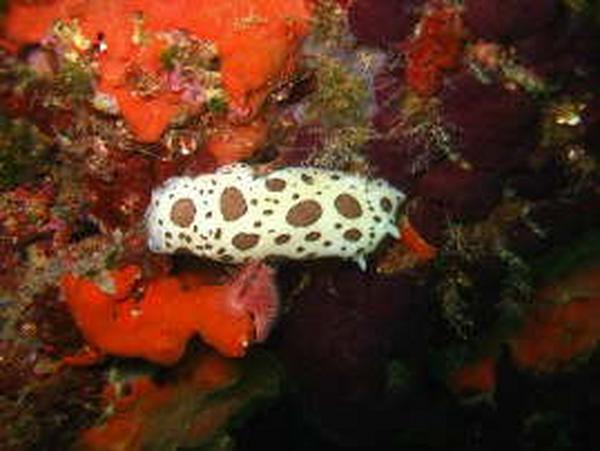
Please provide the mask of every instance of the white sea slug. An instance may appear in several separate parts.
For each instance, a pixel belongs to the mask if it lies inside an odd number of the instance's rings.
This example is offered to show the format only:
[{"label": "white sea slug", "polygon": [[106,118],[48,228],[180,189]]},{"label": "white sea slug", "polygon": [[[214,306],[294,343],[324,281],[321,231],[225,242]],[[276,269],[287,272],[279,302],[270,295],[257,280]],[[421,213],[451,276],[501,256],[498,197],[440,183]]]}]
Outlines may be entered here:
[{"label": "white sea slug", "polygon": [[405,195],[382,179],[373,179],[337,171],[306,167],[291,167],[273,171],[265,175],[257,175],[250,166],[238,163],[223,167],[214,173],[195,177],[174,177],[155,190],[146,216],[150,250],[155,252],[172,253],[182,248],[197,255],[224,262],[243,262],[277,256],[295,259],[312,259],[324,257],[338,257],[354,260],[362,269],[366,267],[365,256],[373,252],[387,235],[398,238],[397,221]]}]

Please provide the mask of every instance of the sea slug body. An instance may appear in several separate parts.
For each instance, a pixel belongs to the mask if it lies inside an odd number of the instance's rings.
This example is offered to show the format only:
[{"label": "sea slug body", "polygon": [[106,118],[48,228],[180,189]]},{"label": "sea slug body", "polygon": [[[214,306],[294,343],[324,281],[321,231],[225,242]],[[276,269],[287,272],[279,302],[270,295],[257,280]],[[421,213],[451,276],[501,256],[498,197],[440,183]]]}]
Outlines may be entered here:
[{"label": "sea slug body", "polygon": [[366,269],[366,256],[373,252],[387,235],[398,238],[398,218],[405,195],[385,181],[331,170],[307,167],[290,167],[273,171],[265,175],[258,175],[246,164],[237,163],[220,168],[216,173],[194,177],[174,177],[155,190],[146,215],[149,247],[154,252],[171,253],[181,249],[189,251],[196,255],[223,262],[240,263],[272,257],[283,257],[293,259],[312,259],[326,257],[337,257],[354,260],[361,268]]}]

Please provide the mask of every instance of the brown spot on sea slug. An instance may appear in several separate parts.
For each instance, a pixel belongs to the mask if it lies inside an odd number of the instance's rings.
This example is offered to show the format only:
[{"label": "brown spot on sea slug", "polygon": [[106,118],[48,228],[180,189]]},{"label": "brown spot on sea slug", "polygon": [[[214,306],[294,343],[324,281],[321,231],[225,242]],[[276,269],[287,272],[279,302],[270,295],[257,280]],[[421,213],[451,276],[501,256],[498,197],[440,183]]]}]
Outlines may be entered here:
[{"label": "brown spot on sea slug", "polygon": [[267,190],[277,192],[285,190],[286,184],[285,180],[277,178],[270,178],[265,181],[265,185],[267,189]]},{"label": "brown spot on sea slug", "polygon": [[312,185],[314,182],[314,178],[311,176],[307,174],[302,174],[301,176],[301,180],[305,183],[309,185]]},{"label": "brown spot on sea slug", "polygon": [[240,250],[246,250],[255,247],[258,243],[261,237],[257,234],[253,234],[239,233],[233,237],[232,242],[233,246]]},{"label": "brown spot on sea slug", "polygon": [[305,240],[308,241],[315,241],[319,239],[321,237],[321,233],[316,231],[314,231],[309,233],[305,236]]},{"label": "brown spot on sea slug", "polygon": [[380,205],[383,211],[388,212],[388,213],[391,212],[393,206],[391,201],[389,198],[385,197],[383,197],[380,201]]},{"label": "brown spot on sea slug", "polygon": [[278,236],[274,239],[275,243],[279,245],[284,244],[290,240],[291,236],[288,234],[282,234]]},{"label": "brown spot on sea slug", "polygon": [[344,232],[343,236],[345,240],[352,241],[359,241],[362,236],[362,232],[359,230],[355,228],[348,230]]},{"label": "brown spot on sea slug", "polygon": [[351,219],[359,218],[362,214],[362,209],[360,203],[356,199],[356,198],[348,194],[344,193],[337,196],[334,202],[335,208],[340,214],[346,218]]},{"label": "brown spot on sea slug", "polygon": [[286,218],[287,223],[296,227],[306,227],[316,222],[322,216],[322,208],[320,204],[313,200],[304,200],[294,205],[287,213]]},{"label": "brown spot on sea slug", "polygon": [[192,224],[196,213],[196,208],[194,203],[191,199],[187,198],[183,198],[176,201],[171,208],[170,214],[170,218],[173,223],[178,226],[183,228],[188,227]]},{"label": "brown spot on sea slug", "polygon": [[228,187],[223,190],[220,199],[220,209],[225,221],[234,221],[240,218],[246,213],[247,209],[246,201],[242,193],[238,188],[232,187]]}]

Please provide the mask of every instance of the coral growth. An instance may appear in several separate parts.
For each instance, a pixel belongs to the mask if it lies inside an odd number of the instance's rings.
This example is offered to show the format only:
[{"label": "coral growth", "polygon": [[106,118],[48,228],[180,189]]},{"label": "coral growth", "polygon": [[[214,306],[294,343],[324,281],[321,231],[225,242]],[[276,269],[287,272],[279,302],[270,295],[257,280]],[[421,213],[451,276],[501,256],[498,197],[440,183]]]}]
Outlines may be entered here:
[{"label": "coral growth", "polygon": [[500,171],[512,168],[526,159],[535,142],[535,134],[530,131],[536,126],[539,113],[532,99],[521,91],[509,90],[498,84],[483,84],[472,75],[462,72],[457,75],[440,94],[442,101],[442,115],[455,136],[455,145],[460,155],[474,168]]},{"label": "coral growth", "polygon": [[196,355],[160,381],[147,376],[138,377],[107,387],[105,403],[112,413],[104,423],[83,431],[77,444],[80,448],[88,450],[139,450],[148,448],[173,449],[181,447],[209,447],[213,449],[230,449],[233,440],[228,433],[232,422],[248,412],[249,407],[273,398],[279,392],[279,377],[277,364],[263,353],[253,354],[243,361],[228,360],[216,354],[205,351]]},{"label": "coral growth", "polygon": [[425,2],[421,0],[356,0],[350,3],[348,16],[351,30],[360,42],[369,45],[390,46],[401,41],[411,32],[419,17],[419,11]]},{"label": "coral growth", "polygon": [[500,184],[496,177],[484,172],[463,169],[450,162],[442,162],[431,168],[419,181],[415,191],[424,198],[437,202],[445,208],[449,217],[468,219],[476,218],[483,220],[500,199]]},{"label": "coral growth", "polygon": [[[205,342],[214,347],[227,356],[243,356],[251,342],[266,340],[276,314],[278,301],[272,279],[272,271],[264,265],[253,264],[241,271],[233,281],[222,285],[208,284],[199,274],[184,274],[159,278],[140,284],[141,269],[136,266],[126,266],[110,273],[109,286],[105,289],[88,279],[68,273],[62,280],[63,295],[82,333],[95,352],[104,353],[125,357],[139,357],[165,365],[171,365],[177,362],[184,353],[187,342],[198,333]],[[71,362],[77,363],[76,356]]]},{"label": "coral growth", "polygon": [[12,240],[16,243],[31,240],[33,236],[42,232],[46,228],[51,231],[49,225],[52,213],[51,208],[55,201],[56,192],[52,183],[47,182],[37,186],[28,187],[25,185],[20,186],[11,191],[7,191],[3,192],[0,198],[0,223],[3,236]]},{"label": "coral growth", "polygon": [[233,124],[229,123],[217,124],[212,132],[207,138],[206,147],[206,151],[214,156],[217,163],[222,165],[249,158],[257,152],[264,145],[267,140],[268,132],[268,127],[264,119],[259,117],[248,123],[242,124]]},{"label": "coral growth", "polygon": [[[528,371],[538,375],[564,372],[581,365],[591,354],[596,352],[600,338],[599,310],[600,270],[594,260],[537,287],[532,304],[525,309],[523,320],[500,333],[501,341],[509,346],[511,362],[521,371]],[[491,392],[495,389],[498,382],[497,372],[499,352],[499,343],[496,349],[487,349],[484,356],[476,360],[467,361],[448,375],[448,382],[452,389],[464,395]],[[565,261],[553,262],[560,267],[565,265]]]},{"label": "coral growth", "polygon": [[425,96],[431,95],[439,89],[444,72],[457,68],[460,64],[466,33],[459,10],[452,7],[447,6],[433,8],[425,13],[418,28],[417,34],[405,44],[406,61],[405,78],[408,85],[419,94]]},{"label": "coral growth", "polygon": [[[350,265],[324,261],[313,265],[305,271],[297,267],[286,267],[280,279],[283,286],[288,288],[294,304],[289,314],[283,318],[281,326],[281,339],[278,351],[291,374],[305,394],[302,399],[302,404],[327,432],[343,443],[359,443],[376,441],[376,436],[390,426],[395,415],[385,401],[386,363],[394,351],[398,338],[419,328],[419,317],[412,316],[415,306],[421,301],[418,290],[404,277],[390,277],[362,272]],[[405,324],[410,317],[415,329]],[[411,351],[418,355],[420,351],[413,347]]]},{"label": "coral growth", "polygon": [[143,216],[147,205],[150,199],[150,193],[152,185],[152,163],[139,154],[125,153],[122,149],[112,147],[98,138],[92,145],[85,166],[84,190],[88,207],[89,214],[93,217],[105,228],[109,230],[119,229],[125,230],[139,223]]},{"label": "coral growth", "polygon": [[[7,377],[20,378],[27,382],[26,388],[16,392],[3,391],[0,400],[0,417],[4,425],[0,428],[0,437],[2,444],[10,449],[29,449],[42,447],[59,447],[67,450],[77,438],[81,429],[93,425],[101,410],[101,390],[103,382],[103,375],[96,371],[71,370],[46,374],[19,374],[15,368],[8,368]],[[17,365],[16,361],[12,359],[11,364]]]},{"label": "coral growth", "polygon": [[[0,437],[3,447],[18,450],[50,446],[69,447],[78,435],[81,428],[91,426],[101,411],[101,389],[105,379],[102,372],[95,369],[84,370],[61,368],[58,358],[67,353],[75,351],[83,342],[64,304],[58,302],[58,289],[52,288],[36,296],[34,302],[27,307],[18,318],[7,316],[5,300],[2,305],[3,336],[0,340],[0,418],[2,422]],[[14,332],[9,332],[9,322],[14,322]],[[8,288],[3,284],[3,291]]]},{"label": "coral growth", "polygon": [[538,291],[534,308],[527,318],[520,333],[511,340],[511,346],[515,362],[522,367],[536,371],[545,372],[563,368],[577,358],[585,355],[596,348],[600,339],[600,268],[594,265],[588,268],[583,268],[543,287]]},{"label": "coral growth", "polygon": [[[71,449],[109,449],[331,449],[495,449],[600,448],[597,443],[599,343],[598,238],[600,198],[598,168],[600,135],[598,2],[575,0],[189,0],[14,0],[0,3],[0,441],[10,449]],[[358,179],[381,183],[333,205],[318,179],[335,175],[347,192]],[[153,254],[144,225],[152,191],[166,183],[156,209],[160,209],[150,242],[169,243],[168,254]],[[270,352],[285,364],[288,391],[248,422],[248,405],[279,394],[279,367]],[[361,264],[367,252],[372,263],[363,272],[350,263],[319,257],[349,255]],[[308,190],[345,218],[338,222],[322,204],[300,199]],[[268,236],[283,228],[284,253]],[[218,191],[222,165],[234,180]],[[381,193],[405,193],[402,205]],[[209,353],[207,346],[236,360]],[[283,211],[259,206],[268,201]],[[100,406],[102,385],[108,395]]]},{"label": "coral growth", "polygon": [[[211,13],[191,14],[189,3],[185,1],[173,2],[167,7],[152,1],[113,2],[100,8],[95,1],[81,2],[66,0],[56,4],[12,3],[4,24],[5,38],[18,45],[46,41],[59,46],[67,59],[78,63],[91,58],[98,72],[98,91],[115,99],[117,107],[138,139],[149,142],[156,141],[181,109],[180,93],[186,94],[183,100],[193,100],[186,105],[193,111],[195,98],[183,79],[192,70],[181,55],[189,56],[181,48],[197,43],[196,47],[201,47],[208,41],[216,48],[211,58],[218,61],[221,79],[230,111],[242,118],[254,117],[275,80],[291,70],[297,45],[306,33],[309,12],[303,0],[291,0],[275,9],[269,0],[237,0],[220,6],[208,1],[192,6],[195,11],[211,11]],[[207,73],[196,89],[209,110],[218,102]],[[204,64],[201,60],[207,52],[200,48],[191,59],[208,70],[211,57]],[[171,34],[177,29],[190,31],[191,36],[183,43]],[[180,79],[173,85],[174,78]]]},{"label": "coral growth", "polygon": [[463,394],[490,392],[496,387],[496,380],[495,367],[496,363],[494,358],[484,358],[482,360],[466,364],[458,369],[455,373],[451,375],[450,382],[451,387],[457,392]]},{"label": "coral growth", "polygon": [[37,244],[39,253],[44,256],[57,250],[67,242],[70,234],[69,226],[54,208],[57,196],[56,188],[51,180],[45,180],[35,185],[22,184],[10,191],[0,192],[0,243],[4,251],[0,257],[0,274],[11,272],[16,269],[17,257],[19,251],[33,244]]},{"label": "coral growth", "polygon": [[517,0],[466,0],[465,5],[465,20],[472,31],[483,38],[494,40],[507,40],[525,37],[533,34],[547,26],[556,17],[560,2],[556,0],[532,0],[524,7],[523,3]]},{"label": "coral growth", "polygon": [[0,114],[0,189],[8,189],[32,180],[48,171],[48,164],[50,157],[48,137],[44,135],[34,126],[24,121],[11,121],[6,117]]}]

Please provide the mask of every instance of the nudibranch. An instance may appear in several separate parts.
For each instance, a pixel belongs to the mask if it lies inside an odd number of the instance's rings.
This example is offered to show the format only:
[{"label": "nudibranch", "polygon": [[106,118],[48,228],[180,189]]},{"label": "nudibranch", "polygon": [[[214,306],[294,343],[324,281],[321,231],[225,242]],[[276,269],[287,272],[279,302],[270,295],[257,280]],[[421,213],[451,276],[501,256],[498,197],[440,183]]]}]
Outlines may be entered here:
[{"label": "nudibranch", "polygon": [[405,195],[382,179],[375,179],[333,170],[310,167],[291,167],[275,170],[266,174],[257,174],[250,165],[235,163],[221,168],[214,173],[190,177],[183,176],[171,178],[153,192],[152,199],[146,215],[149,247],[153,252],[170,253],[183,249],[197,255],[222,262],[241,263],[273,257],[283,257],[293,259],[313,259],[325,257],[338,257],[355,261],[362,269],[366,268],[366,257],[375,250],[386,236],[399,237],[398,218]]}]

